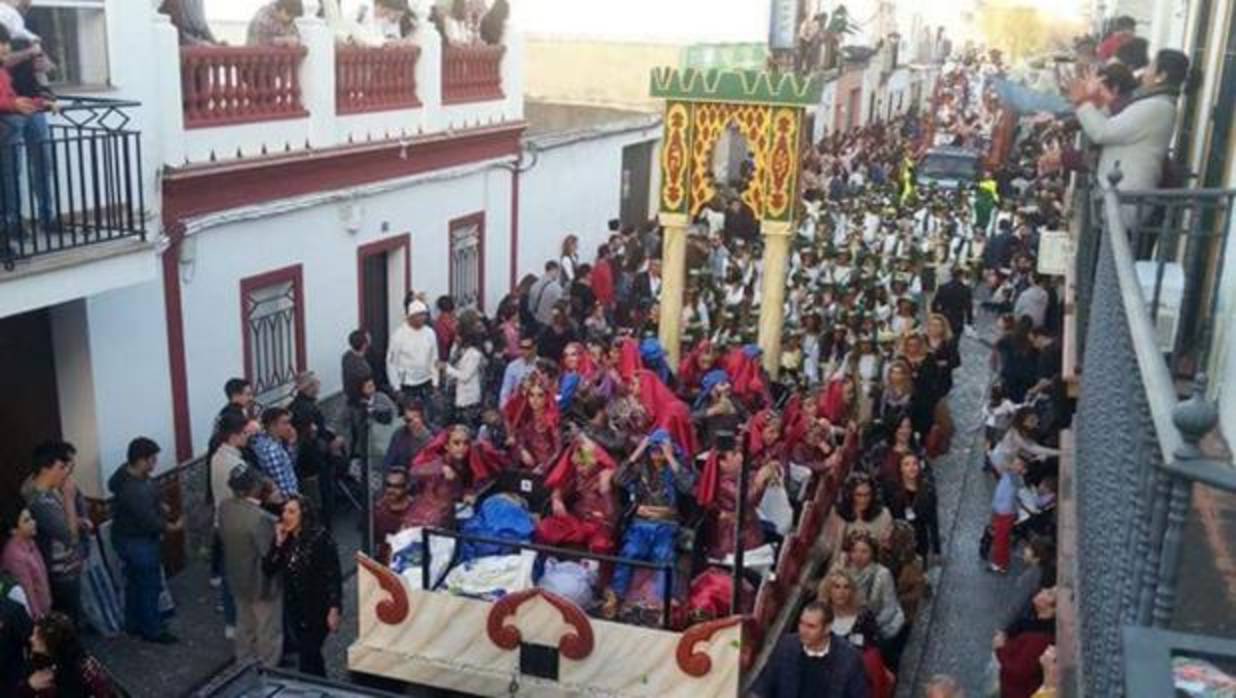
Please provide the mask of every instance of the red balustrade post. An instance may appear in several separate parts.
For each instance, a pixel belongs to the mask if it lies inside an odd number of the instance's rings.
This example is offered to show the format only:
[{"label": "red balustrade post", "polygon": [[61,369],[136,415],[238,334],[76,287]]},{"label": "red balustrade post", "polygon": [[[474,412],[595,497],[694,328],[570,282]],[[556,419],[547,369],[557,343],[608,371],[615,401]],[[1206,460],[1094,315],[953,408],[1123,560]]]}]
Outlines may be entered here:
[{"label": "red balustrade post", "polygon": [[389,45],[377,47],[340,47],[336,55],[336,106],[338,114],[346,114],[412,108],[420,105],[415,88],[415,65],[420,48],[408,45]]},{"label": "red balustrade post", "polygon": [[277,119],[299,118],[304,116],[298,73],[299,66],[306,54],[305,47],[191,46],[181,48],[181,75],[186,128],[199,128]]},{"label": "red balustrade post", "polygon": [[501,83],[501,61],[505,51],[504,46],[446,46],[443,50],[443,78],[442,91],[444,104],[455,104],[502,99],[504,95]]}]

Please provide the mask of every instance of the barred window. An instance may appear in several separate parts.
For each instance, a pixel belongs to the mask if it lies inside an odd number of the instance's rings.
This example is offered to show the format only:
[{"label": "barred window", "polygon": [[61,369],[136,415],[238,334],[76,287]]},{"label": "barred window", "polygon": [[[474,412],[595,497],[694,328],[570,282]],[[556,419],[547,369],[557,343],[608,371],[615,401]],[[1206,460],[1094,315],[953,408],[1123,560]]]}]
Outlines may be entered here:
[{"label": "barred window", "polygon": [[481,308],[483,301],[483,252],[484,222],[483,213],[466,217],[450,222],[450,262],[449,277],[450,293],[458,308]]},{"label": "barred window", "polygon": [[298,265],[241,281],[244,333],[245,373],[252,383],[256,401],[264,407],[282,404],[289,399],[294,391],[296,374],[305,368],[303,288],[301,267]]}]

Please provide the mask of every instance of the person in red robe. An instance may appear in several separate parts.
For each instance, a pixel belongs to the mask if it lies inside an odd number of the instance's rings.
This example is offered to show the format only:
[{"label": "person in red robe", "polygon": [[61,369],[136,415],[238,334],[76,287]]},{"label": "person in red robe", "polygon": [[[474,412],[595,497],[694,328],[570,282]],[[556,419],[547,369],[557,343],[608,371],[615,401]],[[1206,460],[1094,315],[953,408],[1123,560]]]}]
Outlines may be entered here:
[{"label": "person in red robe", "polygon": [[417,489],[411,506],[403,518],[407,527],[422,526],[453,527],[455,520],[455,506],[457,502],[469,500],[481,486],[503,469],[503,456],[485,442],[473,440],[467,426],[457,425],[443,431],[415,457],[409,470],[409,478]]},{"label": "person in red robe", "polygon": [[551,489],[551,515],[541,520],[536,529],[536,540],[546,545],[581,547],[598,554],[612,554],[617,548],[615,536],[618,508],[612,481],[617,462],[600,446],[582,434],[558,459],[545,480],[546,486]]},{"label": "person in red robe", "polygon": [[684,452],[687,459],[691,459],[700,450],[692,422],[690,407],[676,396],[661,380],[654,372],[644,369],[634,370],[628,381],[631,391],[637,396],[652,419],[652,428],[665,429]]},{"label": "person in red robe", "polygon": [[590,273],[590,284],[599,304],[605,308],[607,315],[612,312],[615,306],[616,298],[613,268],[609,255],[609,246],[603,243],[598,249],[596,261]]},{"label": "person in red robe", "polygon": [[538,373],[532,373],[524,381],[517,395],[511,398],[503,409],[507,424],[508,442],[513,458],[520,468],[535,472],[544,472],[550,465],[552,460],[558,456],[561,449],[561,443],[557,402],[552,398],[548,380]]},{"label": "person in red robe", "polygon": [[728,450],[714,449],[709,453],[696,489],[697,504],[715,516],[708,531],[706,546],[709,559],[722,560],[735,552],[739,538],[744,550],[751,550],[764,544],[764,534],[756,510],[768,485],[780,478],[779,462],[768,460],[751,475],[746,494],[744,520],[741,532],[736,531],[740,478],[743,472],[744,456],[741,447],[736,445]]},{"label": "person in red robe", "polygon": [[787,452],[786,445],[782,438],[782,420],[780,415],[772,409],[763,409],[753,415],[748,421],[745,427],[746,439],[746,450],[754,462],[761,465],[770,460],[774,460],[787,464]]},{"label": "person in red robe", "polygon": [[679,392],[689,401],[693,402],[701,389],[702,378],[715,368],[717,357],[711,341],[703,340],[695,345],[680,362],[677,375]]},{"label": "person in red robe", "polygon": [[768,387],[759,360],[762,351],[752,344],[744,347],[736,347],[728,352],[721,361],[721,366],[730,377],[734,396],[741,401],[752,412],[772,403]]}]

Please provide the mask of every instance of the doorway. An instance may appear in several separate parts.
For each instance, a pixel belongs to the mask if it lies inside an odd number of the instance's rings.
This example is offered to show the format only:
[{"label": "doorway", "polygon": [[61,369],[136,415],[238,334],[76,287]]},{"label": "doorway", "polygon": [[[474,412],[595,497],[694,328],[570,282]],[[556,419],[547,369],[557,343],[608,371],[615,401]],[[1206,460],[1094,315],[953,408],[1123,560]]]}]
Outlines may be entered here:
[{"label": "doorway", "polygon": [[6,358],[0,365],[0,414],[0,423],[6,426],[6,437],[0,440],[0,500],[9,501],[18,496],[21,483],[30,471],[32,450],[41,442],[62,438],[50,317],[47,308],[0,319],[0,355]]},{"label": "doorway", "polygon": [[410,236],[406,234],[361,246],[358,250],[358,327],[369,333],[372,344],[367,357],[379,387],[386,386],[385,358],[392,330],[404,315],[404,298],[410,287]]},{"label": "doorway", "polygon": [[619,219],[624,226],[637,226],[647,222],[649,215],[652,155],[654,143],[650,141],[624,147],[622,157],[621,191]]}]

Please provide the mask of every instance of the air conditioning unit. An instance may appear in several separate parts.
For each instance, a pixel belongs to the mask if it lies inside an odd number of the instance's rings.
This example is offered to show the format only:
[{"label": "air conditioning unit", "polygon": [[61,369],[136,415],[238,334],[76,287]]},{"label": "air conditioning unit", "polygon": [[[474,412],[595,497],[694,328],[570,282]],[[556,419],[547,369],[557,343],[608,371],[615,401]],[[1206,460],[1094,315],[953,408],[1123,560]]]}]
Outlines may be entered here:
[{"label": "air conditioning unit", "polygon": [[[1168,353],[1174,350],[1185,286],[1185,275],[1181,265],[1173,262],[1163,264],[1163,276],[1159,291],[1159,303],[1157,320],[1154,327],[1158,346],[1162,352]],[[1148,316],[1152,311],[1156,281],[1158,277],[1160,262],[1151,260],[1135,262],[1135,269],[1142,292],[1147,304],[1146,311]]]}]

